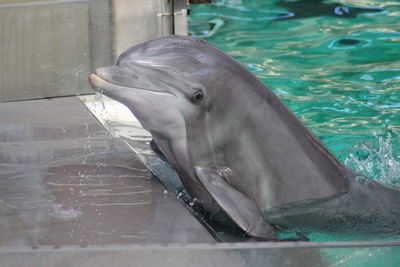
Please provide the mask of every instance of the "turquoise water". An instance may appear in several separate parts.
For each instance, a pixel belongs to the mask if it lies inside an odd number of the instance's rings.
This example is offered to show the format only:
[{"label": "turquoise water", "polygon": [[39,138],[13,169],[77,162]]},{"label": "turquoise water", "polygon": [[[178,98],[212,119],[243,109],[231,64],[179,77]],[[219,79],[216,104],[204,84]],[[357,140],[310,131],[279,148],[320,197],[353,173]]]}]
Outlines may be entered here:
[{"label": "turquoise water", "polygon": [[[213,4],[205,5],[191,5],[190,26],[191,34],[202,38],[214,44],[238,60],[268,85],[345,164],[361,173],[387,184],[400,185],[400,1],[366,1],[362,0],[328,1],[307,0],[303,2],[293,2],[254,0],[231,0],[219,1],[215,0]],[[323,241],[342,240],[374,240],[400,239],[400,237],[343,236],[330,233],[312,232],[308,235],[313,240]]]}]

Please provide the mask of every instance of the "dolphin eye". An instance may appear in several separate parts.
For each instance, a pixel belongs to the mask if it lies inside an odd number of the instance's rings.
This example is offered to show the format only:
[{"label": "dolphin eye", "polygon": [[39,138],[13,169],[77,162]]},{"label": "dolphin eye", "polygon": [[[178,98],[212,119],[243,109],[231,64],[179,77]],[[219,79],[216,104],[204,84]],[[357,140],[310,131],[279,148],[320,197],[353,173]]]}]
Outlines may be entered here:
[{"label": "dolphin eye", "polygon": [[202,101],[204,98],[204,93],[202,91],[198,91],[196,92],[191,96],[191,100],[193,103],[197,103]]}]

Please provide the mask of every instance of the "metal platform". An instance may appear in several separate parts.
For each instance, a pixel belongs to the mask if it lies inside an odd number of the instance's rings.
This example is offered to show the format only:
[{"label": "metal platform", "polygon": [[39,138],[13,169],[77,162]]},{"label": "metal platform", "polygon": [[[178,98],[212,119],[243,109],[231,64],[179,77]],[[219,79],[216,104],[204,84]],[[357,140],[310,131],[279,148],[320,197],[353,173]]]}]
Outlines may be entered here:
[{"label": "metal platform", "polygon": [[122,139],[111,136],[76,97],[25,101],[0,104],[0,209],[0,247],[28,246],[32,247],[45,246],[125,244],[164,243],[183,243],[214,242],[209,234],[184,207],[177,199],[174,192],[170,192],[160,183],[135,155]]}]

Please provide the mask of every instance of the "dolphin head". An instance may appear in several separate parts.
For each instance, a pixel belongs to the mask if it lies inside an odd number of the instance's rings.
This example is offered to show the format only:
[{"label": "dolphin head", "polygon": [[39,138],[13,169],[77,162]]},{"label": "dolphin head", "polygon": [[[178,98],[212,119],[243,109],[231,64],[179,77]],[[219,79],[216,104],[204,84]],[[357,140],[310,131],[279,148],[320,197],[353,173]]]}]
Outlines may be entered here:
[{"label": "dolphin head", "polygon": [[204,73],[194,73],[194,69],[187,68],[188,62],[183,62],[184,55],[180,54],[180,49],[173,45],[167,46],[172,42],[161,42],[157,39],[154,44],[144,43],[130,48],[119,57],[115,65],[100,68],[90,75],[90,81],[93,87],[98,88],[106,95],[124,104],[136,115],[143,127],[151,133],[155,138],[168,139],[179,139],[185,137],[185,121],[190,121],[201,115],[207,104],[205,85],[201,81]]},{"label": "dolphin head", "polygon": [[[100,68],[90,75],[90,82],[92,87],[100,89],[103,93],[127,106],[138,119],[144,128],[152,134],[153,138],[166,158],[177,170],[181,177],[188,177],[190,182],[181,181],[189,191],[200,191],[196,188],[196,176],[193,169],[193,161],[195,157],[192,152],[203,154],[200,143],[204,141],[204,137],[197,129],[205,127],[204,122],[210,110],[219,105],[213,95],[226,86],[218,86],[229,82],[224,77],[226,70],[230,68],[233,60],[210,44],[198,39],[188,37],[172,36],[160,38],[139,44],[130,48],[119,57],[115,65]],[[188,138],[199,145],[196,149],[189,149]],[[206,193],[198,192],[194,195],[203,195],[202,199],[207,199]],[[217,78],[209,79],[210,75]],[[222,99],[228,100],[228,96]]]}]

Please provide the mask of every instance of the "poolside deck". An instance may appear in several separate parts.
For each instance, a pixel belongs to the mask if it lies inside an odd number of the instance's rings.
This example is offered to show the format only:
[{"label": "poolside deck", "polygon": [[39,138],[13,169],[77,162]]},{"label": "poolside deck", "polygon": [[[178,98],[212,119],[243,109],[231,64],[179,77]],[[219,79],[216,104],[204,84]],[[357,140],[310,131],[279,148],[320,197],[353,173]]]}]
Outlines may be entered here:
[{"label": "poolside deck", "polygon": [[90,245],[168,243],[188,243],[215,242],[211,236],[169,190],[149,171],[122,139],[113,137],[96,119],[76,97],[61,98],[13,102],[0,104],[0,211],[0,247],[32,247],[49,246],[58,247],[68,245],[80,246]]}]

